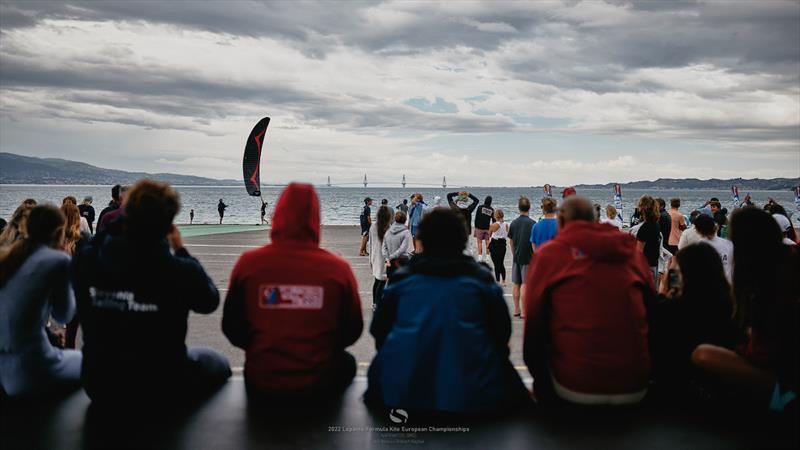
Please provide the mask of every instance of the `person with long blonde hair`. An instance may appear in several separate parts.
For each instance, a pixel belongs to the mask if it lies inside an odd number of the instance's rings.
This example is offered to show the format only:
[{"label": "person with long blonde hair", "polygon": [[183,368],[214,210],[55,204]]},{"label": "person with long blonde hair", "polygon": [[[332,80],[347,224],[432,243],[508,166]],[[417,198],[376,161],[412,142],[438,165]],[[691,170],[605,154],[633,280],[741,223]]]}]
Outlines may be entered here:
[{"label": "person with long blonde hair", "polygon": [[[67,200],[71,197],[66,197],[60,209],[66,219],[64,227],[64,239],[62,245],[62,249],[71,256],[75,255],[90,239],[89,233],[83,229],[82,222],[86,220],[80,214],[79,208],[72,202]],[[76,341],[79,324],[78,314],[66,325],[64,347],[71,349],[76,348]]]},{"label": "person with long blonde hair", "polygon": [[27,235],[27,225],[28,217],[35,204],[34,205],[24,202],[15,210],[10,221],[0,236],[0,247],[11,245],[16,241],[23,238]]}]

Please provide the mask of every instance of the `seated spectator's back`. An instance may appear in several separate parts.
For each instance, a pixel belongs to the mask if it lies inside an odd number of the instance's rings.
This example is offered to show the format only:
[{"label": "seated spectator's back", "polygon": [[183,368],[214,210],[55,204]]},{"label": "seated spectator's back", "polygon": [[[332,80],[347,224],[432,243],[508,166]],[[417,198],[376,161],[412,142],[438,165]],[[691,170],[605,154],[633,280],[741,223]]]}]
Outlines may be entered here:
[{"label": "seated spectator's back", "polygon": [[230,342],[246,351],[245,380],[254,393],[283,396],[307,396],[319,393],[331,393],[348,385],[355,374],[355,359],[343,350],[355,342],[362,332],[363,325],[358,287],[350,266],[345,260],[319,247],[320,235],[320,214],[319,201],[312,185],[294,183],[287,186],[276,206],[271,234],[272,244],[244,253],[234,267],[225,304],[222,328]]},{"label": "seated spectator's back", "polygon": [[566,200],[559,213],[560,230],[557,236],[535,256],[527,277],[524,358],[534,378],[534,391],[541,400],[553,399],[553,393],[566,400],[581,403],[632,403],[644,397],[649,375],[649,363],[645,299],[654,295],[652,276],[644,257],[637,249],[635,239],[607,224],[593,223],[592,204],[579,196]]},{"label": "seated spectator's back", "polygon": [[527,392],[509,360],[510,316],[500,288],[496,284],[489,270],[462,253],[468,239],[461,216],[449,209],[437,209],[424,217],[418,231],[423,245],[423,253],[412,260],[409,265],[398,270],[375,314],[370,330],[375,338],[378,352],[369,369],[369,387],[367,399],[387,406],[422,411],[469,413],[494,411],[525,401]]}]

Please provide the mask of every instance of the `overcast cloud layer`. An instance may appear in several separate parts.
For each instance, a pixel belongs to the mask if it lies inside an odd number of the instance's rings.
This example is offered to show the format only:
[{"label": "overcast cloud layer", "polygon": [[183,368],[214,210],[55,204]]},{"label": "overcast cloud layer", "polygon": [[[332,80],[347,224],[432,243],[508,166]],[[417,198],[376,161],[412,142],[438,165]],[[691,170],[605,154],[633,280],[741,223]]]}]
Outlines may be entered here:
[{"label": "overcast cloud layer", "polygon": [[120,2],[0,2],[0,151],[80,160],[107,167],[238,179],[246,133],[262,115],[272,117],[264,159],[265,182],[311,181],[357,182],[366,171],[373,180],[435,181],[446,175],[451,183],[470,185],[520,185],[623,181],[669,177],[800,177],[800,1],[766,1],[742,2],[448,2]]}]

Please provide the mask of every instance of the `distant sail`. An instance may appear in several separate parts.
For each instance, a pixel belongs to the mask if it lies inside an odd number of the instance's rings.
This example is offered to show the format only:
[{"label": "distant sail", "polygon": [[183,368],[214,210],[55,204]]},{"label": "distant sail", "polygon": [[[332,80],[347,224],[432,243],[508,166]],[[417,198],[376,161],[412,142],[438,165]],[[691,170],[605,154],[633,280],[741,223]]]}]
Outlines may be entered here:
[{"label": "distant sail", "polygon": [[243,160],[243,175],[245,186],[249,195],[254,196],[261,196],[260,185],[260,167],[261,153],[266,131],[270,121],[270,117],[265,117],[256,124],[249,136],[246,143]]}]

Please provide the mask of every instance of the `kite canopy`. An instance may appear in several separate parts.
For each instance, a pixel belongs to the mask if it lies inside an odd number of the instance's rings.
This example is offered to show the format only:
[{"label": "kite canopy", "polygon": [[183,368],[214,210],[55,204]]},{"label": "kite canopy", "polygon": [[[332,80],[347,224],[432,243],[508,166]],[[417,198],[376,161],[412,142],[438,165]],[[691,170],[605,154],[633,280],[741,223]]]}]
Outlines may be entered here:
[{"label": "kite canopy", "polygon": [[265,134],[271,118],[265,117],[256,124],[249,136],[246,143],[243,160],[243,175],[245,186],[249,195],[254,196],[261,196],[260,185],[260,165],[262,145],[265,139]]}]

